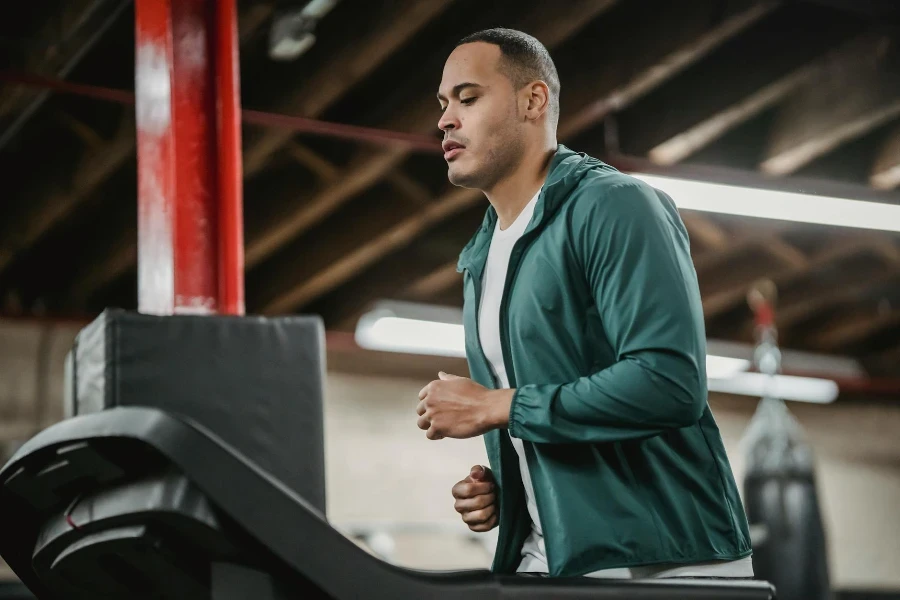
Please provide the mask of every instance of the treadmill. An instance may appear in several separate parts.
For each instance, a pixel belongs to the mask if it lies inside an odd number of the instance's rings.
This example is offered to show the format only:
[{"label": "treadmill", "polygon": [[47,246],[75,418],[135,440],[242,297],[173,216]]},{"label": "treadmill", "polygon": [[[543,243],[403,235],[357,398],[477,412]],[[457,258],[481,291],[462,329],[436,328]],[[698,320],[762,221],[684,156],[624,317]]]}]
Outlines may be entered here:
[{"label": "treadmill", "polygon": [[396,599],[470,600],[586,598],[763,600],[775,598],[773,586],[763,581],[626,581],[579,578],[529,578],[496,575],[487,570],[437,572],[408,569],[385,562],[362,549],[330,525],[325,514],[322,410],[324,382],[324,331],[319,318],[302,316],[271,319],[223,316],[153,316],[109,310],[80,332],[67,361],[67,418],[27,440],[0,471],[0,554],[35,597],[42,600],[161,599],[193,600]]}]

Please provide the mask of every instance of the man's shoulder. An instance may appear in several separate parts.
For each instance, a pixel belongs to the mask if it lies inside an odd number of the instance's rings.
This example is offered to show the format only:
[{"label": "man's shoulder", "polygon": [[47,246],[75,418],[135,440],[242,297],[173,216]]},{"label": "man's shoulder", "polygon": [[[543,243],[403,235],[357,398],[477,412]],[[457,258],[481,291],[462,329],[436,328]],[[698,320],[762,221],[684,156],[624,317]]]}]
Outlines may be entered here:
[{"label": "man's shoulder", "polygon": [[578,184],[570,192],[570,208],[578,213],[613,213],[633,207],[635,203],[654,203],[658,201],[657,191],[647,183],[636,177],[616,170],[594,169],[583,176]]}]

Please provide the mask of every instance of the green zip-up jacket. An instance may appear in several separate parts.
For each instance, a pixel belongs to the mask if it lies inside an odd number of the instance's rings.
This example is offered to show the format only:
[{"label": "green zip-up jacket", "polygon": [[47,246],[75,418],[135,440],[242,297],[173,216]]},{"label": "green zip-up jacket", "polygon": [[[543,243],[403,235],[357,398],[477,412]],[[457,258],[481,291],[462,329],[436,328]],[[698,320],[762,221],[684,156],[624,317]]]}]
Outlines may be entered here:
[{"label": "green zip-up jacket", "polygon": [[[705,330],[698,284],[689,249],[689,238],[674,204],[668,196],[598,160],[560,145],[536,204],[532,220],[512,251],[500,312],[502,352],[511,387],[515,389],[509,416],[508,433],[523,440],[544,536],[550,576],[576,576],[607,568],[743,558],[751,553],[747,521],[718,428],[707,403]],[[492,568],[497,573],[515,573],[530,525],[517,457],[506,430],[492,430],[484,435],[488,458],[498,485],[499,538]],[[464,275],[464,318],[466,351],[472,379],[492,390],[498,386],[479,341],[477,323],[484,268],[497,216],[489,207],[483,224],[460,254],[459,269]]]}]

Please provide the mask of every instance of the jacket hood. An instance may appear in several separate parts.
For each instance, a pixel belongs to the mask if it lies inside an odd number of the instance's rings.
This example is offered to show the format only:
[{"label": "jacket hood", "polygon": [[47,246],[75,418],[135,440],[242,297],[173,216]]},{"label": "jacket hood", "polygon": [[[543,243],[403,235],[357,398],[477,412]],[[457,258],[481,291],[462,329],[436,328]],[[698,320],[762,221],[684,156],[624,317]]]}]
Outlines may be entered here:
[{"label": "jacket hood", "polygon": [[[559,143],[551,164],[547,178],[542,188],[534,210],[534,214],[526,232],[541,226],[557,211],[585,175],[595,168],[610,167],[601,161],[585,154],[576,152]],[[486,251],[498,216],[493,206],[489,204],[482,225],[461,252],[457,266],[458,273],[474,266],[483,265],[486,259]]]}]

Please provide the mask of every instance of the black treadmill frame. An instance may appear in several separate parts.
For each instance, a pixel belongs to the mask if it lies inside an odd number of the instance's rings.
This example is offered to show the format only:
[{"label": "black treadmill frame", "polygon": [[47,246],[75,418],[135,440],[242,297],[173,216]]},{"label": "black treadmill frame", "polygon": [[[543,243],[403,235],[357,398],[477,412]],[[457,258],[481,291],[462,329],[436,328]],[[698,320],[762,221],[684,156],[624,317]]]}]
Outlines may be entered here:
[{"label": "black treadmill frame", "polygon": [[[121,407],[68,419],[46,429],[27,441],[0,471],[0,508],[21,505],[6,485],[11,475],[33,462],[38,455],[50,455],[56,449],[79,442],[98,445],[105,440],[129,440],[152,449],[181,472],[207,496],[214,505],[279,561],[270,572],[276,581],[285,573],[294,573],[319,587],[329,598],[368,598],[373,600],[405,598],[439,598],[443,600],[482,600],[508,598],[531,600],[550,598],[631,598],[643,600],[758,600],[775,598],[771,584],[759,581],[683,580],[596,580],[585,578],[527,578],[495,575],[486,570],[436,572],[408,569],[389,564],[363,551],[329,524],[323,515],[296,493],[238,453],[209,430],[196,423],[153,408]],[[40,523],[5,510],[0,513],[0,555],[40,600],[64,600],[44,586],[30,566],[31,553]],[[258,594],[253,600],[267,600]]]}]

